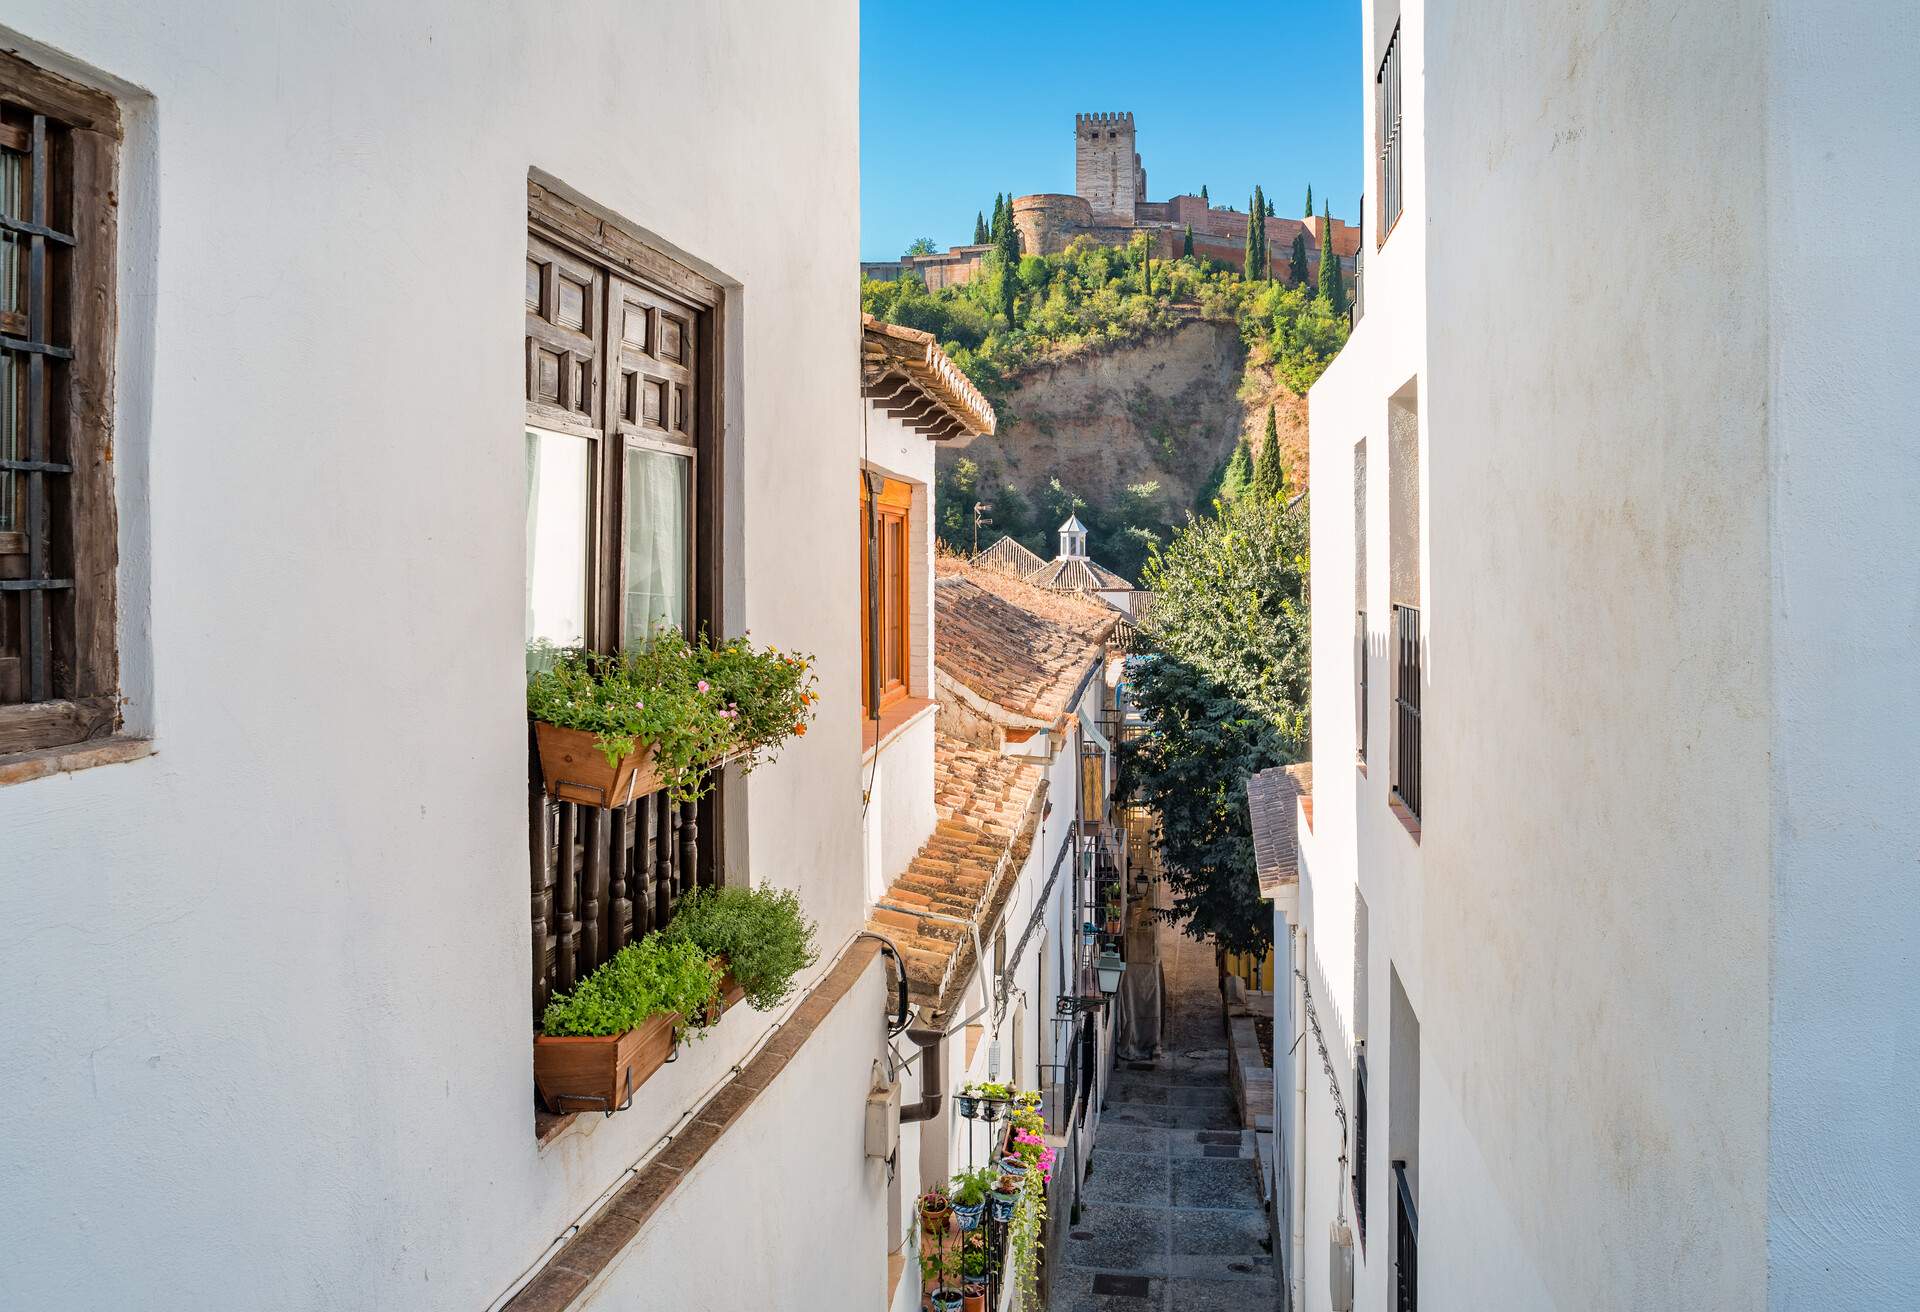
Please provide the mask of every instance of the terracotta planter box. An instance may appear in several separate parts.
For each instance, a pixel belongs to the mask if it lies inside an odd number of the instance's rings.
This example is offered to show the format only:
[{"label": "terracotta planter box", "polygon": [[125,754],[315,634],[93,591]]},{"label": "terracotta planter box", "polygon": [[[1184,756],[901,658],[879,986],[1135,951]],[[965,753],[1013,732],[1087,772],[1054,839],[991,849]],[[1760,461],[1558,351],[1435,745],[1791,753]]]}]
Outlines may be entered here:
[{"label": "terracotta planter box", "polygon": [[609,1112],[625,1108],[633,1093],[672,1056],[678,1013],[665,1013],[630,1031],[615,1036],[535,1036],[534,1063],[537,1090],[549,1110],[558,1114],[594,1110]]},{"label": "terracotta planter box", "polygon": [[[704,1023],[710,1026],[718,1022],[725,1012],[744,1001],[745,995],[744,988],[738,984],[730,970],[725,970],[719,983],[715,1001],[710,1006]],[[725,958],[718,958],[724,964]]]}]

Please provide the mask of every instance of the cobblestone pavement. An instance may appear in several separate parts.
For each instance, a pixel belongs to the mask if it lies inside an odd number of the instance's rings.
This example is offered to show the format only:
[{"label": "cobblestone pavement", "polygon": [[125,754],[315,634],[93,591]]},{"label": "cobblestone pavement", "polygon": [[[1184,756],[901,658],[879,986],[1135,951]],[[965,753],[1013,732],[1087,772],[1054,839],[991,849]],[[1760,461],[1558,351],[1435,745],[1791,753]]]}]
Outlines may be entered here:
[{"label": "cobblestone pavement", "polygon": [[1279,1307],[1279,1291],[1259,1182],[1254,1133],[1240,1130],[1228,1081],[1225,1036],[1212,947],[1163,926],[1158,933],[1166,973],[1169,1039],[1164,1055],[1152,1063],[1120,1063],[1113,1077],[1077,1225],[1072,1226],[1052,1285],[1051,1312],[1262,1312]]}]

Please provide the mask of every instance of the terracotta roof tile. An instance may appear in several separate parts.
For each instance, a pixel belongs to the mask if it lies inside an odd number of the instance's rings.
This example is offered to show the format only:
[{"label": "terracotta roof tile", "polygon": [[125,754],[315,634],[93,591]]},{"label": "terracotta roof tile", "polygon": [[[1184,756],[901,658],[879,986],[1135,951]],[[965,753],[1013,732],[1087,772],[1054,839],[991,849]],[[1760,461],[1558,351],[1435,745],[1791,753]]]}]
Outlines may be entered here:
[{"label": "terracotta roof tile", "polygon": [[1048,564],[1045,560],[1009,536],[1003,536],[990,546],[973,557],[971,563],[977,567],[1001,569],[1023,579]]},{"label": "terracotta roof tile", "polygon": [[1298,802],[1311,797],[1311,764],[1304,763],[1267,769],[1254,774],[1248,781],[1247,798],[1253,833],[1256,872],[1263,896],[1271,896],[1280,886],[1298,880]]},{"label": "terracotta roof tile", "polygon": [[954,557],[942,557],[937,564],[935,663],[941,674],[1030,727],[1048,727],[1068,710],[1068,701],[1090,665],[1100,658],[1105,640],[1120,617],[1112,608],[1079,595],[1036,587],[995,569],[974,567]]},{"label": "terracotta roof tile", "polygon": [[907,868],[883,894],[869,918],[869,927],[893,941],[905,960],[911,1000],[946,1011],[969,978],[974,963],[972,926],[985,936],[995,925],[1035,839],[1045,783],[1045,763],[1037,758],[1010,757],[993,750],[975,747],[946,733],[937,733],[935,748],[936,829]]},{"label": "terracotta roof tile", "polygon": [[1061,557],[1045,564],[1040,569],[1025,576],[1025,581],[1035,586],[1048,589],[1079,592],[1133,590],[1133,585],[1124,578],[1089,559],[1077,557]]}]

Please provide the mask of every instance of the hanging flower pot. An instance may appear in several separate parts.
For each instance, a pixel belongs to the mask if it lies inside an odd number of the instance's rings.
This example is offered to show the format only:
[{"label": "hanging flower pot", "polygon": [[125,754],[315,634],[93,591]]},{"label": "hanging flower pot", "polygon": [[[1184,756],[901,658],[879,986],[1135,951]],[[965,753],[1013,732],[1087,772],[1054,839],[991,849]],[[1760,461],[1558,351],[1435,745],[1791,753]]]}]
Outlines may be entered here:
[{"label": "hanging flower pot", "polygon": [[935,1312],[963,1312],[963,1296],[959,1291],[951,1288],[942,1288],[934,1291],[930,1296],[930,1303]]},{"label": "hanging flower pot", "polygon": [[980,1099],[976,1095],[964,1089],[955,1095],[956,1108],[961,1116],[969,1120],[976,1119],[979,1114]]},{"label": "hanging flower pot", "polygon": [[1016,1177],[1003,1173],[989,1199],[991,1219],[996,1223],[1005,1224],[1011,1219],[1019,1196],[1019,1183]]}]

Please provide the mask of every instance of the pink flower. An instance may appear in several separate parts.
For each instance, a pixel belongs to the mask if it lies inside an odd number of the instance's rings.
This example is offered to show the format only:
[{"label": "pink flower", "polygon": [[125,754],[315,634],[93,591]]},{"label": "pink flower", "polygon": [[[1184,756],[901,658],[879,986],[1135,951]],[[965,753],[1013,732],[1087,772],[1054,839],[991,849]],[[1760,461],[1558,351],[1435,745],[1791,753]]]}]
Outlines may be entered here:
[{"label": "pink flower", "polygon": [[708,682],[704,680],[700,680],[697,684],[697,691],[704,693],[710,690],[710,686]]},{"label": "pink flower", "polygon": [[644,709],[644,705],[643,701],[637,700],[633,704],[636,709]]}]

